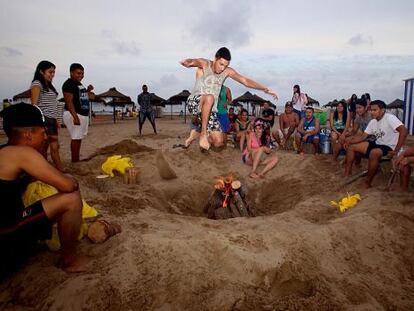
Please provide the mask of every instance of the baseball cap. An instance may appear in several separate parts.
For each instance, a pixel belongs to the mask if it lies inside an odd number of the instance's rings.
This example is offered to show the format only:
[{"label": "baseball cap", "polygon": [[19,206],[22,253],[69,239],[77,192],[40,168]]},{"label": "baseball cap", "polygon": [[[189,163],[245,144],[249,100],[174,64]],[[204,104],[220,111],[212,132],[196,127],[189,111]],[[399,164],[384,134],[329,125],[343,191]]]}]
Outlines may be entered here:
[{"label": "baseball cap", "polygon": [[31,127],[45,127],[45,120],[43,115],[41,111],[37,106],[29,104],[21,103],[19,104],[11,105],[0,112],[0,115],[3,119],[3,128],[6,135],[10,135],[12,128]]}]

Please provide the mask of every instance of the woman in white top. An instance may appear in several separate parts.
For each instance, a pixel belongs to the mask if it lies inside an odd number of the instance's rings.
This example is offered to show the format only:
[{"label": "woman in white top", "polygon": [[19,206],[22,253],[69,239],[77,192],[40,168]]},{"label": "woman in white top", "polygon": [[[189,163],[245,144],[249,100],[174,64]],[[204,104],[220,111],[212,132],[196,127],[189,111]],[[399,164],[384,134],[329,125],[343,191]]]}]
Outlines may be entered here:
[{"label": "woman in white top", "polygon": [[41,61],[37,66],[31,86],[31,100],[32,104],[38,106],[41,110],[45,118],[47,139],[41,153],[47,158],[47,150],[50,145],[50,153],[55,166],[58,170],[62,171],[63,169],[59,153],[58,130],[58,124],[57,120],[58,116],[58,108],[57,96],[58,94],[52,83],[55,73],[56,66],[52,63],[48,61]]},{"label": "woman in white top", "polygon": [[293,90],[293,98],[292,96],[293,109],[298,115],[300,120],[304,115],[305,107],[308,102],[307,96],[303,93],[301,93],[300,86],[298,85],[294,85]]}]

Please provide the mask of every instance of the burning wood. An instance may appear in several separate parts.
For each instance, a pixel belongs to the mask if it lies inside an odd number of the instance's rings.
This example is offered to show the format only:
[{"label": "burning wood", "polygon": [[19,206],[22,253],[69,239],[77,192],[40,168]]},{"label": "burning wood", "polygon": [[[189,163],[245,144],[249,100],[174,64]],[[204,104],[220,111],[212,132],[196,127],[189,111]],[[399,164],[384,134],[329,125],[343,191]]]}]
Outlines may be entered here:
[{"label": "burning wood", "polygon": [[215,190],[210,197],[204,209],[207,214],[207,217],[211,219],[224,219],[238,217],[244,217],[255,216],[253,208],[249,206],[246,200],[246,196],[247,192],[245,188],[239,180],[234,180],[233,176],[229,176],[225,177],[220,177],[214,186]]}]

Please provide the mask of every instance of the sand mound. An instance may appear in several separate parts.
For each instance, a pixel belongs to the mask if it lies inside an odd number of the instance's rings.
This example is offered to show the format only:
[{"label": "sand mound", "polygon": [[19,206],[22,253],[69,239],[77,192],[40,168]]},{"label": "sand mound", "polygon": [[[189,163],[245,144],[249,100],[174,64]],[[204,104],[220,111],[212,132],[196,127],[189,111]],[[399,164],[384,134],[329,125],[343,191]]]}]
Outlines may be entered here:
[{"label": "sand mound", "polygon": [[95,152],[84,160],[82,161],[88,161],[93,158],[99,155],[112,155],[116,154],[127,155],[143,152],[149,152],[155,150],[151,148],[144,145],[140,145],[138,144],[134,141],[129,139],[125,139],[115,144],[107,146],[100,148]]}]

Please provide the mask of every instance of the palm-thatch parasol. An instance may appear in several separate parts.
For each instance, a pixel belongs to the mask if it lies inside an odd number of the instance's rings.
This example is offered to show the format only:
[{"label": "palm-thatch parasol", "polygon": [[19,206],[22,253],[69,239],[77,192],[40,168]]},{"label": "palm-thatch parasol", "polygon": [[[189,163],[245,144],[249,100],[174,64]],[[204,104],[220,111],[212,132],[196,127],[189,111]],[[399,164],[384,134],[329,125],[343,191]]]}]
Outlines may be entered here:
[{"label": "palm-thatch parasol", "polygon": [[25,91],[18,94],[14,96],[13,97],[13,101],[21,100],[25,100],[30,101],[31,95],[31,89],[29,89]]},{"label": "palm-thatch parasol", "polygon": [[306,94],[308,101],[308,105],[315,106],[319,106],[319,101],[316,100],[312,98]]},{"label": "palm-thatch parasol", "polygon": [[167,101],[167,104],[171,105],[171,120],[172,118],[172,106],[175,105],[182,105],[183,101],[185,103],[184,114],[184,121],[186,124],[186,102],[191,93],[187,90],[184,90],[179,93],[170,97]]},{"label": "palm-thatch parasol", "polygon": [[264,103],[266,100],[258,96],[247,91],[242,95],[238,97],[233,100],[233,104],[238,103],[247,103],[247,110],[249,110],[249,104],[255,105]]},{"label": "palm-thatch parasol", "polygon": [[400,99],[395,99],[394,101],[389,104],[388,104],[386,108],[389,109],[402,109],[404,105],[404,101],[403,101]]},{"label": "palm-thatch parasol", "polygon": [[97,95],[95,95],[101,98],[111,98],[112,100],[108,102],[105,103],[105,104],[113,106],[113,120],[115,124],[116,122],[116,106],[120,106],[123,107],[126,105],[130,104],[134,105],[134,103],[129,96],[125,95],[117,90],[114,86],[107,91]]}]

